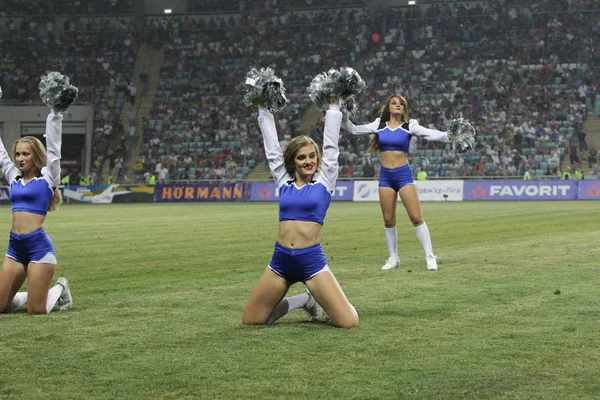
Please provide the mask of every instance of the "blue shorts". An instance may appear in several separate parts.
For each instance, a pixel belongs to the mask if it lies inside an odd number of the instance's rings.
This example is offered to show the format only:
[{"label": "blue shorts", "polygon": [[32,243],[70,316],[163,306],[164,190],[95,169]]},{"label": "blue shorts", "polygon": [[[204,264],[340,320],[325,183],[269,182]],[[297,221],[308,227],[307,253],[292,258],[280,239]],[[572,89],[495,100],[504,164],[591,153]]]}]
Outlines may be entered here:
[{"label": "blue shorts", "polygon": [[274,252],[269,267],[274,272],[292,284],[300,281],[304,283],[308,280],[312,278],[320,272],[329,270],[326,257],[323,251],[320,243],[310,247],[301,249],[289,249],[276,242]]},{"label": "blue shorts", "polygon": [[52,264],[57,264],[55,250],[51,240],[43,228],[41,228],[29,233],[20,235],[10,231],[10,238],[6,256],[27,267],[29,263]]},{"label": "blue shorts", "polygon": [[380,168],[379,187],[386,187],[394,189],[396,192],[405,186],[414,183],[414,178],[412,170],[409,164],[407,164],[401,167],[392,169],[386,168],[382,166]]}]

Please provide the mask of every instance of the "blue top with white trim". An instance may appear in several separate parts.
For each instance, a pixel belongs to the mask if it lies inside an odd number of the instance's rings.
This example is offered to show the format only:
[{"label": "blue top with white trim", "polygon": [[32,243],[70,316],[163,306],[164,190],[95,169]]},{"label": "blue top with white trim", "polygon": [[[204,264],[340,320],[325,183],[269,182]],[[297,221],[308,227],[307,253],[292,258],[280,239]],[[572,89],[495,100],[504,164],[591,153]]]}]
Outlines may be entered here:
[{"label": "blue top with white trim", "polygon": [[294,220],[316,222],[323,225],[325,216],[331,201],[333,191],[337,180],[339,167],[338,163],[339,149],[338,145],[342,114],[339,110],[339,106],[331,105],[325,116],[322,159],[321,168],[314,174],[312,182],[301,187],[296,186],[294,179],[287,171],[285,167],[283,152],[279,143],[273,115],[267,109],[260,109],[258,119],[259,126],[262,133],[266,155],[270,169],[279,190],[279,221]]},{"label": "blue top with white trim", "polygon": [[409,123],[405,123],[394,129],[389,128],[387,125],[382,129],[377,131],[380,151],[399,151],[408,153],[411,139],[412,136],[409,130]]},{"label": "blue top with white trim", "polygon": [[51,201],[54,194],[54,190],[48,181],[43,177],[36,177],[25,183],[21,177],[17,177],[11,184],[10,188],[10,198],[12,206],[12,212],[20,211],[43,215],[46,215]]},{"label": "blue top with white trim", "polygon": [[6,181],[10,183],[10,198],[12,206],[12,212],[28,212],[46,216],[50,203],[54,194],[54,188],[60,184],[60,175],[61,169],[60,165],[62,136],[62,122],[63,116],[58,113],[51,112],[47,117],[46,126],[46,147],[47,165],[41,169],[40,176],[36,177],[25,183],[20,175],[20,170],[15,166],[7,152],[1,140],[0,141],[0,168],[5,177]]},{"label": "blue top with white trim", "polygon": [[332,195],[323,184],[315,182],[308,184],[299,189],[293,181],[280,187],[279,192],[279,221],[291,220],[295,220],[317,222],[322,225],[327,211],[330,204]]},{"label": "blue top with white trim", "polygon": [[348,118],[344,118],[342,126],[345,130],[354,135],[359,135],[374,134],[378,135],[379,146],[380,152],[389,151],[397,151],[407,153],[409,152],[409,147],[412,136],[422,137],[428,140],[432,141],[451,142],[447,132],[439,131],[434,129],[426,128],[420,125],[417,120],[411,119],[396,128],[392,129],[387,126],[387,123],[381,122],[380,118],[378,118],[370,124],[358,125],[353,124]]}]

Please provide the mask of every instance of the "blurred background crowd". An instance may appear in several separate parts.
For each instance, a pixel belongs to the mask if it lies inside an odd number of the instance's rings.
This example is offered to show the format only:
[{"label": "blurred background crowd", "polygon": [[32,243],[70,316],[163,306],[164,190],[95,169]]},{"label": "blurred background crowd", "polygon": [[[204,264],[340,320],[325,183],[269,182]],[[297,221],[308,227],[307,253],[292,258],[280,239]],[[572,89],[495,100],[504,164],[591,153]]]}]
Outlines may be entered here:
[{"label": "blurred background crowd", "polygon": [[[478,131],[476,150],[466,155],[456,154],[447,144],[423,141],[413,142],[411,160],[414,172],[425,171],[430,178],[522,178],[527,171],[535,178],[560,179],[567,173],[588,178],[600,176],[597,152],[600,141],[600,5],[597,0],[559,0],[417,1],[417,5],[383,5],[367,0],[189,0],[184,13],[148,15],[135,0],[6,0],[0,12],[0,80],[4,104],[31,104],[37,102],[38,77],[50,70],[62,71],[81,90],[77,103],[94,105],[93,155],[88,167],[63,171],[76,183],[85,177],[88,183],[168,181],[237,181],[269,178],[255,110],[244,106],[239,87],[250,68],[271,67],[284,82],[290,102],[276,117],[282,147],[295,135],[307,134],[320,142],[323,114],[312,106],[306,90],[314,75],[334,67],[350,66],[357,70],[367,83],[367,90],[358,100],[357,124],[374,121],[386,97],[397,93],[408,99],[409,116],[423,125],[442,130],[452,118],[463,117],[471,121]],[[341,136],[340,177],[346,179],[377,177],[380,157],[366,153],[368,137],[356,137],[344,132]]]}]

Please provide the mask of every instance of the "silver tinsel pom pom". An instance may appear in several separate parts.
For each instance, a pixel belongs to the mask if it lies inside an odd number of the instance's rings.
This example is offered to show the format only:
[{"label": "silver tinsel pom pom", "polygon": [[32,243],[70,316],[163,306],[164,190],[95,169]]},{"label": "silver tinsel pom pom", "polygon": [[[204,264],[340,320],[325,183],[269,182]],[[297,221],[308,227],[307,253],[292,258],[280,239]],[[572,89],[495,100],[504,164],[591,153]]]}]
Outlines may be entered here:
[{"label": "silver tinsel pom pom", "polygon": [[366,84],[357,71],[349,67],[341,67],[334,86],[334,92],[332,93],[342,100],[344,100],[351,96],[355,96],[361,93],[366,88]]},{"label": "silver tinsel pom pom", "polygon": [[475,143],[475,137],[476,131],[469,121],[462,118],[458,118],[449,122],[447,129],[449,136],[452,141],[452,149],[461,153],[465,153],[473,150]]},{"label": "silver tinsel pom pom", "polygon": [[262,68],[259,70],[253,67],[246,75],[245,81],[241,88],[244,93],[243,101],[246,106],[257,105],[261,105],[272,112],[280,110],[285,107],[289,100],[285,97],[285,88],[282,80],[274,75],[273,69],[269,68]]},{"label": "silver tinsel pom pom", "polygon": [[42,102],[54,110],[61,112],[66,111],[69,107],[78,97],[78,88],[70,84],[70,79],[59,72],[53,71],[41,77],[39,85],[40,95]]},{"label": "silver tinsel pom pom", "polygon": [[341,111],[351,116],[356,112],[356,105],[355,96],[361,93],[366,88],[366,83],[354,69],[347,67],[343,67],[338,70],[333,68],[326,72],[317,75],[311,82],[307,90],[312,101],[317,107],[323,111],[328,109],[332,99],[335,98],[339,99]]},{"label": "silver tinsel pom pom", "polygon": [[327,72],[321,73],[315,76],[307,89],[311,100],[320,110],[325,111],[327,110],[331,101],[335,78],[338,72],[336,69],[331,69]]},{"label": "silver tinsel pom pom", "polygon": [[2,97],[2,89],[0,86],[0,100]]}]

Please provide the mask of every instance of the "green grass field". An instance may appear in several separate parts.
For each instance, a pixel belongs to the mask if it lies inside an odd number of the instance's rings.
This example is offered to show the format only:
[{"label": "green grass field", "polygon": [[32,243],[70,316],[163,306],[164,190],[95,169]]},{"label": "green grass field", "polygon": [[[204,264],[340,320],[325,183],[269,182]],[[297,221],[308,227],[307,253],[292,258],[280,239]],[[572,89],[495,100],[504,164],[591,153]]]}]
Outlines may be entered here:
[{"label": "green grass field", "polygon": [[[378,203],[332,203],[321,238],[332,270],[360,315],[361,327],[351,330],[336,329],[324,323],[307,323],[303,310],[294,311],[270,327],[242,327],[241,316],[250,291],[270,259],[277,231],[277,204],[198,204],[66,205],[46,219],[46,228],[56,246],[59,262],[57,274],[69,278],[74,299],[73,310],[30,318],[23,308],[0,316],[0,399],[534,399],[600,399],[600,202],[470,202],[421,204],[441,263],[439,272],[427,272],[423,253],[404,210],[399,207],[398,222],[401,269],[380,271],[387,255]],[[10,226],[10,208],[0,208],[5,250]],[[289,294],[304,292],[304,285],[296,284]]]}]

